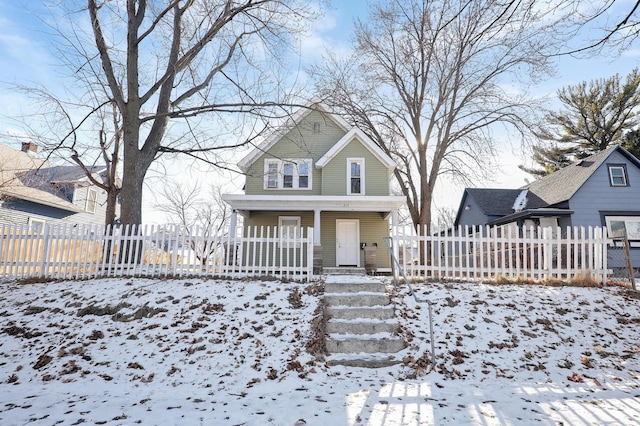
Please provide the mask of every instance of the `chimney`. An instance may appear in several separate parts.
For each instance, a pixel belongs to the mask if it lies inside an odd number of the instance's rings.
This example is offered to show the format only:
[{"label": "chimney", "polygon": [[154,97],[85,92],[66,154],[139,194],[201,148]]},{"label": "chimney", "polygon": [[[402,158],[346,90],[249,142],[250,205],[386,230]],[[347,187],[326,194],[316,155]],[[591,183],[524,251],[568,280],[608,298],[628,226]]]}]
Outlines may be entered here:
[{"label": "chimney", "polygon": [[38,146],[34,143],[31,141],[27,142],[24,142],[23,141],[21,151],[33,156],[38,152]]}]

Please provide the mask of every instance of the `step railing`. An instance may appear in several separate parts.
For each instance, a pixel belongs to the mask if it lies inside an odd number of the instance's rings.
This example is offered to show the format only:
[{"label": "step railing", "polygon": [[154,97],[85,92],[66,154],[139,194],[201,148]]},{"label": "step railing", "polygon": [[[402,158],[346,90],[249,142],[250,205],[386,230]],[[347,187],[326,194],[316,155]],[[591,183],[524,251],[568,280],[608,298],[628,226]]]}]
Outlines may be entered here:
[{"label": "step railing", "polygon": [[401,265],[394,252],[393,247],[393,237],[389,236],[382,238],[390,254],[393,280],[394,286],[394,290],[398,290],[398,274],[401,274],[408,288],[416,303],[421,304],[426,303],[428,307],[429,317],[430,336],[432,360],[432,369],[434,369],[436,364],[435,346],[434,337],[432,308],[433,302],[428,299],[423,299],[418,297],[405,273],[404,269]]}]

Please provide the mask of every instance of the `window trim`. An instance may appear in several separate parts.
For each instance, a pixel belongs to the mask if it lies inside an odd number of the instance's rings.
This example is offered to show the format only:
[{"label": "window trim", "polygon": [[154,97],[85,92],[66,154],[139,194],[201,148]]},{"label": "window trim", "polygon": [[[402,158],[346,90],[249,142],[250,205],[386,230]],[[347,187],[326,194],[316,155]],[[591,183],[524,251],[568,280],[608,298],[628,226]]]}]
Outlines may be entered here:
[{"label": "window trim", "polygon": [[[312,175],[312,159],[308,158],[303,159],[295,158],[288,158],[282,159],[270,158],[264,160],[264,169],[263,190],[286,190],[284,191],[298,190],[303,191],[312,190]],[[292,185],[291,187],[284,187],[284,172],[285,164],[293,164]],[[307,187],[300,187],[300,176],[298,172],[300,164],[307,164],[307,176],[307,183]],[[277,169],[276,186],[269,186],[269,180],[270,176],[269,165],[273,164],[275,164]]]},{"label": "window trim", "polygon": [[[629,187],[629,182],[627,170],[625,164],[607,164],[610,186],[615,187]],[[614,177],[612,173],[613,169],[618,169],[622,171],[622,178],[624,182],[619,184],[614,182]]]},{"label": "window trim", "polygon": [[[265,189],[278,189],[279,164],[279,160],[265,160],[265,181],[264,183]],[[274,179],[275,186],[271,186],[272,179],[271,178],[273,173],[275,173],[275,181]],[[271,171],[271,165],[275,165],[275,171]]]},{"label": "window trim", "polygon": [[[357,196],[361,195],[365,195],[365,159],[362,157],[347,157],[346,174],[346,190],[347,195],[353,195]],[[351,191],[351,178],[352,180],[351,171],[351,164],[355,162],[360,162],[360,192],[356,193]]]},{"label": "window trim", "polygon": [[[293,226],[299,230],[296,234],[298,239],[300,238],[302,232],[301,221],[301,216],[278,216],[278,237],[277,248],[302,248],[302,240],[297,244],[286,243],[285,237],[282,231],[285,226],[283,225],[283,221],[295,221],[297,225],[293,225]],[[292,225],[287,225],[287,227],[291,227]]]},{"label": "window trim", "polygon": [[93,213],[95,214],[97,210],[98,196],[98,191],[94,188],[87,188],[87,196],[85,204],[85,211],[89,213]]},{"label": "window trim", "polygon": [[[46,221],[44,219],[29,217],[28,220],[29,231],[31,232],[35,232],[38,234],[42,234],[46,225]],[[35,225],[39,228],[38,229],[34,229],[34,225]]]},{"label": "window trim", "polygon": [[[608,215],[607,213],[604,217],[609,239],[610,238],[620,238],[625,235],[615,231],[626,231],[627,237],[630,241],[640,241],[640,215],[614,215],[616,214]],[[614,232],[613,222],[623,224],[624,228],[618,228],[623,225],[617,225]]]}]

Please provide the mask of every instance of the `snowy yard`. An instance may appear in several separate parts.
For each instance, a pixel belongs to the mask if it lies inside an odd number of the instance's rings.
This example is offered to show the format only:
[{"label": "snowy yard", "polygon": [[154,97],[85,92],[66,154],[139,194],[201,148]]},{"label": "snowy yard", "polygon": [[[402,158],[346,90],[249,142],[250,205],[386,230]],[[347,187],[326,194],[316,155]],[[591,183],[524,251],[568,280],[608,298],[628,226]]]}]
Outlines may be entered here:
[{"label": "snowy yard", "polygon": [[426,284],[418,287],[419,295],[433,300],[437,366],[432,371],[426,351],[430,349],[428,311],[403,291],[395,299],[408,348],[396,356],[404,362],[396,366],[378,369],[331,366],[309,353],[319,348],[318,322],[322,284],[243,281],[114,279],[38,284],[0,283],[0,425],[108,424],[197,425],[297,425],[542,424],[640,424],[640,300],[621,287],[594,288],[467,284]]}]

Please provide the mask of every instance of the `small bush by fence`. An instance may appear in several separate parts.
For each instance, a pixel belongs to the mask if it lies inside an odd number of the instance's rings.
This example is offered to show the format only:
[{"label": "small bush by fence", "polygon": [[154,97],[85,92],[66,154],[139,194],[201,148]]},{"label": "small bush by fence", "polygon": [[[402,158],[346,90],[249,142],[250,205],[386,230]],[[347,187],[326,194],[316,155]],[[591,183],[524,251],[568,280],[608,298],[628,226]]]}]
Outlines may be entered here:
[{"label": "small bush by fence", "polygon": [[283,229],[264,227],[244,229],[239,227],[231,235],[227,229],[217,228],[186,227],[175,225],[152,225],[112,227],[81,225],[48,225],[38,232],[31,231],[27,225],[0,225],[0,276],[12,278],[40,277],[58,279],[79,279],[100,276],[254,276],[269,275],[281,278],[298,279],[308,279],[312,276],[313,228],[293,229]]},{"label": "small bush by fence", "polygon": [[600,283],[606,282],[607,272],[607,248],[609,241],[606,236],[606,230],[599,227],[575,228],[507,227],[487,227],[478,228],[460,227],[452,231],[428,236],[425,228],[420,234],[411,227],[399,227],[394,230],[393,238],[399,253],[400,262],[408,275],[419,276],[429,279],[536,281],[592,281]]}]

